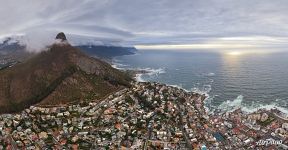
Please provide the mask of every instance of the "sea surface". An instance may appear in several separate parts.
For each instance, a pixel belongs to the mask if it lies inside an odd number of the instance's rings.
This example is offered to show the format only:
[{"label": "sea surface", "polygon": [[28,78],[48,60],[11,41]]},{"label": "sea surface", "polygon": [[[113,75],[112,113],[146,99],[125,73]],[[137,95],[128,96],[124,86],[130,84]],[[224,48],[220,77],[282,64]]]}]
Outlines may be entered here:
[{"label": "sea surface", "polygon": [[144,69],[150,71],[150,73],[136,76],[138,81],[154,81],[180,87],[190,91],[200,92],[209,95],[205,102],[206,107],[212,112],[216,110],[219,111],[230,111],[239,108],[245,111],[250,112],[262,108],[266,108],[270,109],[275,107],[287,113],[288,107],[288,53],[253,54],[237,55],[232,55],[214,52],[191,51],[169,50],[139,50],[138,54],[122,56],[114,58],[113,62],[115,67],[123,69]]}]

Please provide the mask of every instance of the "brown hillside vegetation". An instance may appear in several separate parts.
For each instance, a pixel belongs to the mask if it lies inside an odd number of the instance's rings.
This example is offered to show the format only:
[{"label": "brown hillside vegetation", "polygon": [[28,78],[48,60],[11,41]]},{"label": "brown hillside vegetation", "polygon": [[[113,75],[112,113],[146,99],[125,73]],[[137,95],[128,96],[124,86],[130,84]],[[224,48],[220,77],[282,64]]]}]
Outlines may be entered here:
[{"label": "brown hillside vegetation", "polygon": [[[67,42],[64,33],[56,37],[62,37],[61,41],[51,46],[48,51],[43,52],[24,62],[0,71],[0,113],[9,112],[14,112],[19,111],[31,105],[39,103],[44,105],[57,104],[63,104],[74,101],[81,101],[94,99],[98,99],[124,86],[128,86],[131,79],[130,77],[118,70],[113,68],[107,63],[97,59],[86,56],[80,50],[73,47]],[[64,34],[65,39],[62,38]]]}]

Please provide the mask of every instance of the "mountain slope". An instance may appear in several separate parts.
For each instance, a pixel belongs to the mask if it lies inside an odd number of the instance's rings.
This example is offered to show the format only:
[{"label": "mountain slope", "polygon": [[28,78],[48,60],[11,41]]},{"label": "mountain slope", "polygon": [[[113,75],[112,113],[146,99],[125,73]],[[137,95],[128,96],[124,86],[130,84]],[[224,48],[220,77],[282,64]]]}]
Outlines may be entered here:
[{"label": "mountain slope", "polygon": [[108,64],[100,60],[86,56],[80,50],[73,47],[68,43],[63,32],[57,35],[57,42],[50,47],[48,51],[43,52],[24,62],[0,71],[0,112],[11,112],[18,111],[31,105],[38,103],[45,105],[53,104],[52,105],[65,103],[82,100],[98,99],[124,86],[129,86],[130,78],[120,71],[113,68]]}]

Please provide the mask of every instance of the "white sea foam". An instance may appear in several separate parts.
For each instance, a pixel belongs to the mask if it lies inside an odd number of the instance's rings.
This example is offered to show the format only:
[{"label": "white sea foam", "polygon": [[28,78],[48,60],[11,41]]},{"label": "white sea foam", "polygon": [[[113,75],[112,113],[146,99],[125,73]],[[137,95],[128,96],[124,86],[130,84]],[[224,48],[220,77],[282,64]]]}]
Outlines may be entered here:
[{"label": "white sea foam", "polygon": [[116,69],[122,70],[126,70],[124,69],[129,65],[124,64],[119,60],[114,58],[112,61],[112,65],[111,66]]},{"label": "white sea foam", "polygon": [[192,92],[188,90],[182,87],[184,86],[181,84],[178,85],[174,84],[168,84],[168,86],[171,86],[177,88],[182,89],[187,92]]},{"label": "white sea foam", "polygon": [[[212,114],[215,108],[222,111],[223,112],[230,112],[240,108],[243,112],[250,113],[254,112],[260,109],[264,109],[268,110],[275,109],[275,108],[283,112],[284,113],[288,114],[288,110],[287,109],[282,107],[278,104],[277,103],[265,104],[267,105],[256,103],[251,104],[253,105],[248,105],[244,103],[243,102],[244,97],[240,94],[236,99],[232,100],[229,100],[222,102],[219,106],[215,106],[211,105],[211,103],[216,95],[215,96],[211,96],[208,94],[211,90],[211,85],[209,84],[204,85],[201,89],[197,87],[192,88],[189,90],[185,89],[181,84],[177,85],[172,84],[168,86],[171,86],[176,87],[184,90],[188,92],[193,92],[206,95],[207,98],[204,102],[206,111]],[[165,68],[160,68],[156,69],[150,68],[128,68],[127,66],[116,60],[117,61],[113,61],[113,67],[118,69],[127,70],[125,69],[134,70],[143,70],[149,72],[147,73],[140,73],[135,76],[136,81],[142,82],[146,82],[147,81],[143,79],[143,75],[145,74],[151,76],[159,76],[157,75],[166,73]],[[207,76],[215,76],[215,73],[208,73]],[[279,102],[280,100],[278,99],[274,102]],[[214,82],[211,78],[210,83]],[[206,106],[210,105],[209,108]]]},{"label": "white sea foam", "polygon": [[150,68],[130,68],[129,65],[123,64],[122,64],[120,60],[115,59],[114,58],[111,66],[114,68],[121,70],[129,70],[144,71],[148,73],[140,73],[136,74],[136,78],[135,76],[136,81],[143,82],[145,82],[144,78],[143,80],[143,75],[145,74],[151,76],[159,76],[157,75],[166,73],[165,68],[156,68],[158,69]]},{"label": "white sea foam", "polygon": [[113,62],[113,64],[111,66],[116,69],[123,70],[125,70],[125,66],[126,67],[129,65],[125,65],[120,63]]},{"label": "white sea foam", "polygon": [[241,95],[240,94],[237,98],[232,101],[228,100],[221,103],[218,107],[218,109],[219,109],[225,112],[228,111],[233,111],[239,108],[241,108],[243,99],[243,96]]},{"label": "white sea foam", "polygon": [[145,80],[143,80],[142,75],[144,74],[136,74],[135,79],[137,80],[135,81],[141,82],[145,82]]},{"label": "white sea foam", "polygon": [[247,107],[249,106],[245,106],[241,108],[242,111],[247,112],[249,113],[254,112],[260,109],[265,109],[267,110],[276,109],[286,114],[288,114],[288,112],[287,108],[286,108],[279,106],[280,105],[276,103],[272,103],[267,105],[262,104],[258,106],[256,106],[256,107],[252,105],[253,106]]},{"label": "white sea foam", "polygon": [[240,94],[237,98],[232,101],[225,101],[220,104],[217,108],[221,110],[223,112],[230,112],[240,108],[243,112],[250,113],[254,112],[260,109],[267,109],[265,110],[277,109],[283,112],[284,113],[288,114],[288,110],[287,109],[280,106],[276,103],[264,104],[254,103],[251,105],[244,104],[243,101],[244,97],[241,95]]},{"label": "white sea foam", "polygon": [[[208,94],[211,90],[211,85],[209,84],[205,84],[207,85],[203,85],[203,87],[201,89],[197,87],[191,88],[191,90],[190,91],[201,94],[210,95]],[[197,85],[199,85],[198,83]]]},{"label": "white sea foam", "polygon": [[116,69],[118,69],[118,68],[116,64],[112,64],[111,66]]},{"label": "white sea foam", "polygon": [[205,85],[203,86],[204,90],[202,90],[206,93],[209,93],[210,92],[212,88],[210,84]]},{"label": "white sea foam", "polygon": [[150,76],[158,76],[158,75],[166,73],[165,68],[160,68],[156,69],[150,68],[135,68],[137,69],[133,68],[129,68],[132,70],[137,70],[141,71],[142,70],[148,72],[146,73],[142,73],[136,74],[136,78],[135,76],[136,81],[143,82],[147,81],[143,79],[143,75],[146,74]]},{"label": "white sea foam", "polygon": [[215,73],[211,73],[213,72],[209,73],[208,72],[207,76],[215,76]]}]

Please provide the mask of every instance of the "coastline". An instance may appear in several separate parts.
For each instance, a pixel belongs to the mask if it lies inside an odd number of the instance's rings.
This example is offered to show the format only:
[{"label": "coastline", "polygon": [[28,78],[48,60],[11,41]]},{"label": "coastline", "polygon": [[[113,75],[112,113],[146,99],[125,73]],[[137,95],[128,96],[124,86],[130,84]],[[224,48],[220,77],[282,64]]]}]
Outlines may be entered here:
[{"label": "coastline", "polygon": [[[213,99],[214,98],[210,96],[207,91],[201,91],[198,89],[194,90],[194,91],[186,89],[181,86],[177,85],[173,85],[167,84],[167,86],[170,86],[182,89],[186,91],[187,92],[193,92],[201,94],[205,94],[206,97],[204,101],[205,105],[204,106],[206,111],[212,114],[216,113],[215,112],[223,114],[223,113],[228,112],[232,112],[236,110],[241,109],[242,112],[247,114],[256,112],[260,110],[265,110],[269,111],[275,109],[276,109],[288,115],[288,109],[278,106],[274,104],[262,105],[254,107],[254,106],[247,107],[242,105],[243,97],[244,96],[240,95],[235,99],[222,102],[221,105],[231,105],[226,108],[224,108],[219,105],[220,108],[218,108],[214,110],[209,110],[211,109],[206,106],[206,104],[209,105]],[[118,63],[112,62],[111,66],[117,69],[132,72],[133,77],[136,81],[141,82],[150,82],[145,80],[142,76],[145,75],[149,75],[149,76],[162,73],[165,73],[165,70],[160,69],[144,68],[129,68],[128,70],[120,66],[125,66],[125,65]],[[240,99],[240,104],[234,104],[238,102],[235,101],[239,101]],[[209,73],[210,76],[213,73]],[[231,108],[227,109],[229,107]]]}]

